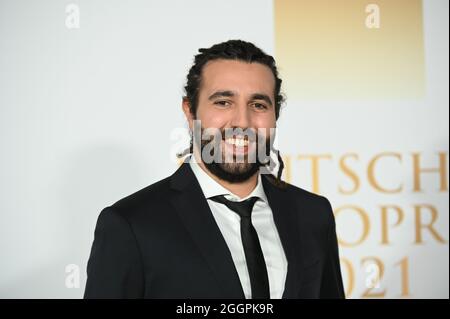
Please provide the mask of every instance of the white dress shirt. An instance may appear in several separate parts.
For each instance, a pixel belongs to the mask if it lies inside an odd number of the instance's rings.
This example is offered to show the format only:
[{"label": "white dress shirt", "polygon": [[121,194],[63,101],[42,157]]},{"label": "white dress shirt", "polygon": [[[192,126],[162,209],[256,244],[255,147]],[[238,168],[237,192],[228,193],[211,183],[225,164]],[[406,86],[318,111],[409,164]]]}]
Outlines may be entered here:
[{"label": "white dress shirt", "polygon": [[244,250],[241,239],[240,228],[240,216],[226,206],[208,198],[219,195],[224,195],[228,200],[235,201],[242,201],[252,197],[256,197],[260,198],[256,202],[252,211],[252,223],[258,235],[267,268],[270,291],[270,298],[275,299],[281,299],[283,295],[287,271],[287,261],[277,229],[273,218],[273,214],[264,191],[260,174],[255,188],[246,198],[240,198],[226,189],[209,176],[191,157],[189,163],[198,181],[211,210],[214,218],[228,246],[242,286],[246,299],[251,299],[251,285]]}]

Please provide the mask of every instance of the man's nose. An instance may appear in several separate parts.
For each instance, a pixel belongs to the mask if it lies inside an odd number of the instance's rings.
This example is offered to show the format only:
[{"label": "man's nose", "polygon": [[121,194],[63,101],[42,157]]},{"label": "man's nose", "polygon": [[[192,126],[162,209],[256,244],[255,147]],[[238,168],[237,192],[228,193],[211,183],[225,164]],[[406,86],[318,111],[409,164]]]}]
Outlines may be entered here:
[{"label": "man's nose", "polygon": [[250,109],[246,106],[248,105],[240,104],[235,109],[232,120],[231,126],[234,127],[239,127],[245,129],[249,127],[250,127],[251,119]]}]

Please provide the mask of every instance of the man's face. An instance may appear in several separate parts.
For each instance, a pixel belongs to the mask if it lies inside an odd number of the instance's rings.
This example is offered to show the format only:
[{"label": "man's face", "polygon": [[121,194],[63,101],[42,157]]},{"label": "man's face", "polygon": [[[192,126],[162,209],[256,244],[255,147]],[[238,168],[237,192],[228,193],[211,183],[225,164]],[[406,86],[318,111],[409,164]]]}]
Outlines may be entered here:
[{"label": "man's face", "polygon": [[[248,63],[240,61],[220,59],[208,62],[203,68],[201,85],[199,92],[197,111],[195,118],[189,111],[188,104],[184,102],[183,107],[192,130],[194,119],[201,121],[202,130],[209,128],[222,130],[222,138],[220,145],[222,159],[220,163],[209,163],[203,161],[208,170],[220,178],[232,182],[240,182],[247,179],[256,173],[259,167],[258,156],[254,156],[258,149],[257,140],[249,140],[247,136],[239,134],[227,139],[224,133],[226,129],[237,128],[244,130],[251,130],[259,140],[263,140],[265,148],[269,148],[270,128],[275,128],[276,123],[274,93],[275,79],[269,67],[259,63]],[[202,141],[202,148],[210,141]],[[236,161],[237,157],[244,160]]]}]

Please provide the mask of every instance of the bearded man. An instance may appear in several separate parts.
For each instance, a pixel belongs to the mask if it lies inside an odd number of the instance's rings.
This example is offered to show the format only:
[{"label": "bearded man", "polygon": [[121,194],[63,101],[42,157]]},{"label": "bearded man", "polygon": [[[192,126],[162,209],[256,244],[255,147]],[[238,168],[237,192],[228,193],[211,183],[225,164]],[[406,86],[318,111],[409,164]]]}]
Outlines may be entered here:
[{"label": "bearded man", "polygon": [[[251,43],[238,40],[230,40],[199,51],[188,74],[182,107],[192,134],[191,145],[181,156],[189,155],[174,174],[131,195],[104,209],[98,218],[93,246],[88,264],[85,298],[239,298],[243,299],[318,298],[344,298],[334,217],[328,199],[281,181],[283,162],[279,152],[273,145],[276,125],[282,103],[281,84],[274,58]],[[278,167],[277,173],[270,174]]]}]

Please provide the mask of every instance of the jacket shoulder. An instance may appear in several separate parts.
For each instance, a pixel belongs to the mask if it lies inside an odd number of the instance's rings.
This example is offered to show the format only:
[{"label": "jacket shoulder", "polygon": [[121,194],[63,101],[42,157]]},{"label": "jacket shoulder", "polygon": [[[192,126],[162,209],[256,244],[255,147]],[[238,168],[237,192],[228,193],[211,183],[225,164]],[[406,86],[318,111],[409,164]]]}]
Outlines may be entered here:
[{"label": "jacket shoulder", "polygon": [[299,187],[292,184],[286,183],[286,190],[291,194],[304,200],[307,200],[311,202],[321,202],[328,201],[328,199],[327,198],[323,196],[309,191],[305,189]]},{"label": "jacket shoulder", "polygon": [[132,216],[141,212],[147,212],[164,205],[167,204],[170,191],[170,176],[143,188],[117,201],[108,208],[114,211],[123,217],[127,219],[131,218]]},{"label": "jacket shoulder", "polygon": [[331,204],[329,200],[325,197],[321,195],[316,194],[294,185],[285,182],[286,186],[286,191],[290,196],[299,208],[305,215],[313,217],[323,217],[327,221],[334,220],[333,212]]}]

